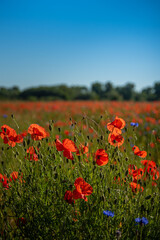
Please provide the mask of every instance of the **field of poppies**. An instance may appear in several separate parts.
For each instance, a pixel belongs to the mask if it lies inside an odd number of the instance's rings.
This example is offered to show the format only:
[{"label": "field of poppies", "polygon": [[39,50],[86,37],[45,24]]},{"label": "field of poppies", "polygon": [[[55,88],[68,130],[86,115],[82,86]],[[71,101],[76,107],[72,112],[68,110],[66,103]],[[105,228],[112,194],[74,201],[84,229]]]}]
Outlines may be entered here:
[{"label": "field of poppies", "polygon": [[160,240],[160,108],[160,102],[97,102],[89,101],[65,102],[61,101],[49,102],[20,102],[0,102],[0,235],[0,239],[35,239],[58,240],[121,239],[125,240],[136,239]]}]

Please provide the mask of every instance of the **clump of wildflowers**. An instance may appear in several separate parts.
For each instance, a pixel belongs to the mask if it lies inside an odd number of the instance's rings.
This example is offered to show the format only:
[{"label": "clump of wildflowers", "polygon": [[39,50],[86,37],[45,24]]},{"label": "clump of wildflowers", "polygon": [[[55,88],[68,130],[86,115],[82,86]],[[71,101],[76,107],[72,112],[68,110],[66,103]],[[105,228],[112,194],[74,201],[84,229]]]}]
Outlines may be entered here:
[{"label": "clump of wildflowers", "polygon": [[134,127],[138,127],[140,125],[138,123],[132,122],[129,124]]},{"label": "clump of wildflowers", "polygon": [[110,217],[114,217],[114,212],[107,210],[102,212],[104,213],[102,214],[109,216]]},{"label": "clump of wildflowers", "polygon": [[137,223],[141,223],[139,224],[144,225],[148,224],[148,220],[144,217],[140,218],[136,218],[135,221]]}]

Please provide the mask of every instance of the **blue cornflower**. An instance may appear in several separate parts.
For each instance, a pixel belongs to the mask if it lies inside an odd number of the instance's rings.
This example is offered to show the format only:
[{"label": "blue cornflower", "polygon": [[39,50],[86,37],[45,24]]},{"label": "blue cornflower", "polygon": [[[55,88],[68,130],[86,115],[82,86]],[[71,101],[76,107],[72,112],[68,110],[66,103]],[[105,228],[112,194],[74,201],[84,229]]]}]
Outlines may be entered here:
[{"label": "blue cornflower", "polygon": [[137,123],[131,122],[130,125],[134,127],[138,127],[140,125]]},{"label": "blue cornflower", "polygon": [[9,115],[3,114],[3,118],[7,118],[8,116]]},{"label": "blue cornflower", "polygon": [[113,217],[114,216],[114,212],[113,212],[106,210],[108,211],[103,211],[103,214],[108,216]]},{"label": "blue cornflower", "polygon": [[135,221],[137,223],[144,224],[144,225],[148,224],[148,220],[144,217],[140,218],[136,218]]}]

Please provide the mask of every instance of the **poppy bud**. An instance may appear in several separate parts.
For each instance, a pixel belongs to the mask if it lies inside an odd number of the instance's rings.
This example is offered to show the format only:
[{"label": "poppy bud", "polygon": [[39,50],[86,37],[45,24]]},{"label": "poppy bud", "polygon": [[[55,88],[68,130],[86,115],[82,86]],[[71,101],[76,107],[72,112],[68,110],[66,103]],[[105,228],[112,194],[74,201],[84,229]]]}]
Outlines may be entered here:
[{"label": "poppy bud", "polygon": [[128,169],[125,173],[125,176],[129,175],[128,174]]},{"label": "poppy bud", "polygon": [[49,125],[49,129],[51,132],[52,128],[52,127],[53,126]]},{"label": "poppy bud", "polygon": [[27,145],[31,144],[30,143],[30,139],[27,140]]},{"label": "poppy bud", "polygon": [[12,120],[14,117],[14,115],[12,113],[11,116]]},{"label": "poppy bud", "polygon": [[151,197],[151,195],[149,195],[144,198],[147,200],[149,200]]},{"label": "poppy bud", "polygon": [[40,148],[41,144],[41,142],[38,142],[38,148]]}]

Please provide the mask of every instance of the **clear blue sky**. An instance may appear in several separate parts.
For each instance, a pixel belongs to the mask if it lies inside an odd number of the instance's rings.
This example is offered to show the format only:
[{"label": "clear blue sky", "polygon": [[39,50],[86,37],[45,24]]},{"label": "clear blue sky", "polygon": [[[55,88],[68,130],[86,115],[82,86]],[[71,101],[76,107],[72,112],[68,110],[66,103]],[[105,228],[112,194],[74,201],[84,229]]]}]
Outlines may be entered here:
[{"label": "clear blue sky", "polygon": [[46,85],[52,85],[64,83],[68,85],[84,85],[89,86],[96,81],[103,83],[110,81],[116,86],[121,86],[128,82],[135,83],[137,91],[148,86],[153,86],[154,82],[160,80],[160,0],[58,0],[0,0],[0,86],[11,87],[16,85],[23,89],[33,86]]}]

